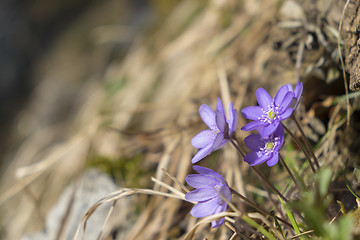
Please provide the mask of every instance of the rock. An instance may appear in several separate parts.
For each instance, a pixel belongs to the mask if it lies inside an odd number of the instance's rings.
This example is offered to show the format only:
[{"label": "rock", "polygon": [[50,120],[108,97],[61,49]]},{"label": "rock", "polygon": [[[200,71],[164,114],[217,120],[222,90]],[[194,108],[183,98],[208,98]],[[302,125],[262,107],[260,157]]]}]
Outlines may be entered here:
[{"label": "rock", "polygon": [[[73,185],[68,186],[63,192],[57,203],[50,211],[46,217],[45,228],[42,232],[35,233],[26,235],[21,238],[23,240],[43,240],[56,239],[58,235],[60,227],[65,215],[67,216],[60,239],[73,239],[78,226],[83,216],[92,205],[108,194],[118,190],[118,187],[109,176],[97,170],[93,169],[85,171],[84,175],[75,187],[75,193],[72,205],[68,215],[66,215],[72,196],[74,189]],[[88,221],[84,239],[88,240],[97,239],[101,232],[112,203],[107,203],[99,207],[91,216]],[[128,204],[122,199],[120,204]]]}]

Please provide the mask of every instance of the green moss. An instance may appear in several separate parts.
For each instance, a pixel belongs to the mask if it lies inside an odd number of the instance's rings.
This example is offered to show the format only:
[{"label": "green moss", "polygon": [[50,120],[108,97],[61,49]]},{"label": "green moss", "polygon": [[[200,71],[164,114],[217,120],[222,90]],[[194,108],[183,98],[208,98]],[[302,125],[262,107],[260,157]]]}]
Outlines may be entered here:
[{"label": "green moss", "polygon": [[128,81],[128,79],[124,76],[117,80],[114,80],[110,81],[106,84],[105,85],[105,90],[109,97],[110,97],[116,94],[117,92],[125,87]]},{"label": "green moss", "polygon": [[104,157],[99,156],[95,156],[88,160],[87,167],[94,167],[102,171],[111,175],[121,186],[125,186],[131,188],[141,188],[150,187],[151,185],[150,177],[155,174],[154,173],[155,170],[144,169],[143,164],[142,165],[144,156],[142,154],[138,154],[130,157],[123,157],[116,159],[112,159]]}]

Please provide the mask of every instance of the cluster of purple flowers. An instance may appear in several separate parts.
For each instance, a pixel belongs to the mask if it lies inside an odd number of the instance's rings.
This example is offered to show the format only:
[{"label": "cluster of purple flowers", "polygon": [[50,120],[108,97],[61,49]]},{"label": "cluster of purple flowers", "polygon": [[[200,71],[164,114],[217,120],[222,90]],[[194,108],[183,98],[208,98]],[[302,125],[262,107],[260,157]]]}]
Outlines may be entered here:
[{"label": "cluster of purple flowers", "polygon": [[[266,90],[262,88],[257,89],[256,96],[259,106],[251,106],[244,108],[241,112],[244,117],[253,121],[240,128],[245,131],[257,130],[259,134],[254,134],[247,136],[244,140],[247,147],[253,151],[244,156],[244,161],[253,166],[266,162],[268,166],[273,166],[278,162],[279,156],[279,151],[284,142],[284,130],[280,122],[289,118],[299,103],[303,89],[303,85],[300,81],[296,86],[294,91],[290,84],[285,85],[280,88],[273,99]],[[231,202],[231,192],[229,186],[220,174],[210,169],[198,166],[193,166],[194,170],[200,173],[187,176],[186,181],[188,184],[196,189],[186,194],[185,198],[189,201],[197,202],[191,212],[192,215],[198,218],[209,216],[227,210],[227,201]],[[229,140],[236,129],[238,121],[238,114],[232,103],[229,104],[229,116],[227,119],[220,97],[217,102],[216,113],[207,105],[202,105],[199,110],[200,116],[209,129],[203,131],[196,135],[191,141],[192,145],[199,150],[192,159],[192,163],[196,163],[206,157],[212,152],[217,150],[224,146]],[[212,227],[218,227],[224,222],[224,218],[212,222]]]},{"label": "cluster of purple flowers", "polygon": [[278,153],[284,141],[284,130],[281,124],[282,121],[290,117],[300,100],[303,89],[303,85],[300,81],[296,86],[294,91],[290,84],[285,85],[280,88],[274,98],[272,98],[265,89],[261,88],[257,89],[256,96],[259,106],[251,106],[244,108],[241,112],[244,117],[253,121],[240,128],[245,131],[257,130],[259,134],[254,134],[250,135],[244,139],[246,146],[253,151],[245,156],[244,160],[252,166],[267,162],[267,166],[274,166],[278,161]]}]

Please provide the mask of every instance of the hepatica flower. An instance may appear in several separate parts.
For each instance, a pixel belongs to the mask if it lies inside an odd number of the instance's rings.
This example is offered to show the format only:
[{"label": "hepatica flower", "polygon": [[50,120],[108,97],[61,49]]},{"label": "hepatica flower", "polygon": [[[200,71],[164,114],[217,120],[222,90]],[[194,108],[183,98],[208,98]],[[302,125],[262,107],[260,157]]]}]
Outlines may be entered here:
[{"label": "hepatica flower", "polygon": [[257,89],[256,96],[259,106],[250,106],[243,109],[242,113],[244,117],[253,121],[240,128],[245,131],[250,131],[255,129],[259,132],[262,137],[270,136],[278,127],[281,121],[286,119],[290,117],[293,111],[291,104],[295,96],[294,92],[290,91],[288,85],[283,85],[279,90],[273,100],[266,90],[262,88]]},{"label": "hepatica flower", "polygon": [[[185,199],[189,201],[198,202],[192,209],[190,213],[193,217],[200,218],[212,215],[226,211],[227,207],[227,204],[219,194],[220,192],[230,203],[231,199],[231,193],[227,183],[220,174],[210,169],[204,167],[198,166],[193,166],[193,169],[197,171],[200,174],[191,174],[186,177],[186,181],[188,184],[196,189],[190,192],[185,195]],[[224,218],[212,221],[212,228],[218,227],[224,223]]]},{"label": "hepatica flower", "polygon": [[237,111],[233,107],[232,103],[229,104],[229,119],[227,119],[225,113],[220,97],[217,101],[216,113],[206,104],[200,106],[199,112],[202,119],[205,123],[210,129],[205,130],[201,132],[192,138],[191,142],[194,147],[200,149],[192,159],[192,163],[195,163],[203,159],[213,151],[217,150],[225,145],[229,141],[225,138],[231,135],[236,129],[238,118]]},{"label": "hepatica flower", "polygon": [[301,98],[301,97],[303,90],[303,84],[302,82],[298,82],[296,85],[295,89],[294,91],[291,84],[287,84],[288,89],[289,91],[294,93],[294,97],[290,105],[290,107],[294,109],[295,110]]},{"label": "hepatica flower", "polygon": [[267,166],[272,166],[276,164],[278,160],[279,151],[282,146],[284,142],[284,130],[282,126],[283,125],[279,125],[275,132],[270,135],[271,136],[263,137],[257,134],[250,135],[245,138],[244,141],[248,148],[249,148],[253,151],[249,153],[244,157],[244,161],[248,163],[252,166],[258,165],[267,162]]}]

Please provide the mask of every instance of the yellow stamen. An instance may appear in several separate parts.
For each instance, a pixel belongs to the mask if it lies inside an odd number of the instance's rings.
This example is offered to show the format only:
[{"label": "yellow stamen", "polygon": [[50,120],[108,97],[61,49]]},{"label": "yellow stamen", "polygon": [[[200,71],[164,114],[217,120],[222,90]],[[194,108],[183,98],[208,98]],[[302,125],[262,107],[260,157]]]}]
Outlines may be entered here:
[{"label": "yellow stamen", "polygon": [[265,145],[266,148],[269,149],[269,150],[274,148],[274,143],[272,142],[267,142]]},{"label": "yellow stamen", "polygon": [[270,110],[267,115],[268,115],[268,118],[273,119],[277,116],[276,115],[274,111],[272,110]]}]

